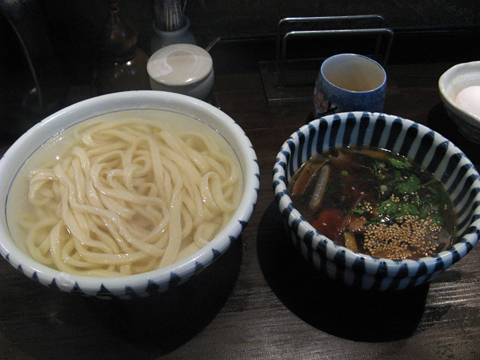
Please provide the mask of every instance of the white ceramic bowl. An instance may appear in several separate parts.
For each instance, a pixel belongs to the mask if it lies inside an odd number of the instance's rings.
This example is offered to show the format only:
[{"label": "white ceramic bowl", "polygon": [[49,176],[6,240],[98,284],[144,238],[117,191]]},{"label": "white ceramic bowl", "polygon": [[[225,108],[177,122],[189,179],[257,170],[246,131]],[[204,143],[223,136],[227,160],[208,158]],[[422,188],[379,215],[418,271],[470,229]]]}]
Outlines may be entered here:
[{"label": "white ceramic bowl", "polygon": [[[465,88],[473,86],[480,86],[480,61],[464,63],[455,65],[442,74],[438,83],[440,96],[449,116],[458,127],[464,136],[471,141],[476,143],[480,143],[480,116],[474,114],[468,111],[456,102],[457,95]],[[480,98],[475,101],[480,102]]]},{"label": "white ceramic bowl", "polygon": [[[478,243],[480,224],[480,184],[479,175],[474,166],[461,150],[441,135],[423,125],[394,116],[377,113],[352,112],[326,116],[306,124],[290,136],[282,146],[275,161],[273,177],[273,187],[280,211],[286,223],[294,244],[308,262],[331,278],[348,286],[377,291],[406,289],[429,282],[467,254]],[[287,192],[288,181],[303,162],[310,158],[314,152],[320,152],[333,147],[348,146],[349,144],[366,145],[394,151],[405,156],[429,170],[444,184],[457,213],[459,223],[456,243],[450,248],[436,255],[413,260],[397,260],[383,259],[361,254],[339,245],[320,233],[306,221],[294,206]]]},{"label": "white ceramic bowl", "polygon": [[201,47],[191,44],[174,44],[163,47],[151,55],[147,64],[147,71],[149,75],[150,83],[152,90],[158,90],[178,93],[194,97],[203,100],[207,98],[213,88],[214,78],[213,62],[209,53]]},{"label": "white ceramic bowl", "polygon": [[132,91],[105,95],[80,102],[59,111],[34,126],[16,141],[7,151],[0,161],[0,202],[6,204],[9,191],[18,171],[31,154],[54,135],[67,127],[98,115],[117,112],[128,109],[156,109],[167,112],[175,112],[189,116],[194,121],[200,121],[215,129],[231,146],[239,160],[243,177],[244,193],[239,207],[228,224],[210,243],[194,254],[170,266],[157,270],[132,276],[109,278],[100,278],[70,275],[39,264],[21,250],[11,236],[7,222],[6,205],[0,210],[0,252],[12,266],[22,272],[28,277],[46,286],[56,288],[62,291],[103,298],[120,298],[125,299],[143,297],[155,293],[160,293],[172,287],[181,284],[210,265],[228,250],[247,224],[255,206],[259,187],[259,171],[256,155],[250,142],[241,127],[222,111],[202,101],[186,96],[172,93],[156,91]]}]

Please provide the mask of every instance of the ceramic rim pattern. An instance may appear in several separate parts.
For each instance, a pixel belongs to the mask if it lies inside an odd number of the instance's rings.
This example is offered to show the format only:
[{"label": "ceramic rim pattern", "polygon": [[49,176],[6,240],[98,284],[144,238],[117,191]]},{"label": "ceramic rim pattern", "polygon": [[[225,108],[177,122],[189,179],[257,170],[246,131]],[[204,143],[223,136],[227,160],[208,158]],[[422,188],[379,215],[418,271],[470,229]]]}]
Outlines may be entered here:
[{"label": "ceramic rim pattern", "polygon": [[[331,115],[315,120],[296,131],[283,145],[275,161],[273,176],[273,187],[280,211],[289,228],[294,243],[305,259],[313,264],[315,268],[325,272],[332,278],[348,285],[365,289],[382,290],[398,290],[419,285],[431,280],[471,251],[478,241],[480,230],[480,182],[478,173],[474,166],[461,150],[441,135],[422,125],[406,119],[379,113],[354,112]],[[285,187],[297,168],[315,152],[334,147],[346,146],[351,144],[375,146],[397,152],[408,157],[433,173],[443,182],[456,209],[459,221],[459,235],[456,243],[453,247],[434,256],[413,260],[393,260],[377,258],[354,252],[336,244],[315,230],[294,207]]]}]

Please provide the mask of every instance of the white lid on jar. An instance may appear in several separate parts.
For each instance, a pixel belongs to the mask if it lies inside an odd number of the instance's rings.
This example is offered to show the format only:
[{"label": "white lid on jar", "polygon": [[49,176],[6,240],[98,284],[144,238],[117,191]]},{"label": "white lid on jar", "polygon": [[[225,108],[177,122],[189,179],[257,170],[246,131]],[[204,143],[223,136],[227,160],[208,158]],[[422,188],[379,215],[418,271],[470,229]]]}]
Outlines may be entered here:
[{"label": "white lid on jar", "polygon": [[192,84],[202,80],[212,71],[213,62],[209,53],[199,46],[190,44],[172,44],[164,47],[156,51],[149,59],[147,65],[147,72],[152,79],[167,86],[180,86]]}]

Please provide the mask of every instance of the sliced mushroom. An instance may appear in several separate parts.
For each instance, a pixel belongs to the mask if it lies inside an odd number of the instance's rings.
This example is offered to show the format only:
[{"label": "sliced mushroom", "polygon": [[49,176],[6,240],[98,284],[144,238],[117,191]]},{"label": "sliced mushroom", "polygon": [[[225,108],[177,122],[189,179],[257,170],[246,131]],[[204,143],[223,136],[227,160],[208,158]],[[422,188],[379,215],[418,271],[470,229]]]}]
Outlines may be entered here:
[{"label": "sliced mushroom", "polygon": [[303,195],[309,183],[319,169],[322,165],[321,163],[311,162],[307,162],[301,170],[300,174],[294,183],[292,191],[292,195],[297,196]]},{"label": "sliced mushroom", "polygon": [[354,234],[350,232],[346,232],[344,233],[345,247],[353,251],[358,252],[358,247],[355,238]]},{"label": "sliced mushroom", "polygon": [[386,151],[381,151],[372,149],[364,148],[362,149],[351,149],[350,152],[353,153],[358,153],[366,155],[371,157],[374,158],[382,160],[387,160],[389,155],[390,154]]},{"label": "sliced mushroom", "polygon": [[316,211],[320,207],[323,197],[325,193],[328,181],[330,174],[330,165],[326,164],[328,165],[323,166],[320,172],[317,183],[314,190],[309,206],[312,210]]}]

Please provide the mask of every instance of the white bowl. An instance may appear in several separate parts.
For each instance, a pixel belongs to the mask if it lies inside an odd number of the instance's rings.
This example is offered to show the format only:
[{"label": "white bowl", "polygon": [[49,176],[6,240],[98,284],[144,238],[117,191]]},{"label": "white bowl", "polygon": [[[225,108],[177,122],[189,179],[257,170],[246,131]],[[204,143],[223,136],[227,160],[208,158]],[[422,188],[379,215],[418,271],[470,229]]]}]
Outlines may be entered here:
[{"label": "white bowl", "polygon": [[457,64],[446,71],[440,78],[438,84],[441,98],[449,116],[458,127],[464,136],[471,141],[476,143],[480,143],[480,117],[468,111],[463,107],[458,105],[456,101],[457,95],[465,88],[473,86],[480,86],[480,61]]},{"label": "white bowl", "polygon": [[147,71],[149,75],[150,83],[152,90],[158,90],[178,93],[194,97],[203,100],[207,98],[213,88],[214,78],[213,62],[209,53],[201,47],[191,44],[172,44],[164,47],[154,53],[149,59],[147,65]]},{"label": "white bowl", "polygon": [[210,243],[194,254],[176,263],[161,269],[141,274],[122,277],[100,278],[72,275],[49,268],[35,261],[19,248],[12,237],[7,224],[7,213],[5,205],[0,211],[0,252],[14,267],[22,272],[28,277],[46,286],[56,288],[62,291],[103,298],[120,298],[124,299],[144,297],[154,292],[159,293],[183,283],[209,265],[226,252],[240,235],[251,215],[255,206],[259,187],[259,170],[256,156],[251,143],[240,126],[227,115],[215,107],[202,101],[186,96],[172,93],[156,91],[132,91],[105,95],[80,102],[59,111],[34,126],[16,141],[7,151],[0,161],[0,202],[6,204],[10,189],[17,173],[27,159],[43,144],[53,136],[67,127],[99,115],[130,109],[152,109],[183,114],[209,125],[222,135],[232,148],[240,163],[243,176],[244,192],[243,197],[237,210],[228,224]]}]

